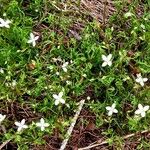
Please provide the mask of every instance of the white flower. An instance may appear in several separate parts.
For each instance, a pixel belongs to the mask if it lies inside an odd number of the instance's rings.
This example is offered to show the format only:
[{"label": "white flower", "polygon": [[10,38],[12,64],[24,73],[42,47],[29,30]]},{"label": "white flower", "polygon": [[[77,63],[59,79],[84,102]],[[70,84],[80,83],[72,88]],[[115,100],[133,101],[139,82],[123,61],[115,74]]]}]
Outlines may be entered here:
[{"label": "white flower", "polygon": [[63,71],[66,72],[67,72],[67,67],[69,63],[67,62],[65,62],[62,66]]},{"label": "white flower", "polygon": [[87,96],[87,100],[90,100],[90,96]]},{"label": "white flower", "polygon": [[67,80],[66,83],[67,85],[71,85],[72,82]]},{"label": "white flower", "polygon": [[8,15],[5,13],[3,13],[4,18],[6,16]]},{"label": "white flower", "polygon": [[145,25],[142,24],[140,25],[143,30],[145,30]]},{"label": "white flower", "polygon": [[32,44],[34,48],[36,44],[36,40],[40,39],[39,38],[39,36],[34,36],[34,34],[32,33],[30,33],[30,39],[26,42],[28,43],[32,43]]},{"label": "white flower", "polygon": [[16,80],[13,80],[11,84],[12,87],[15,87],[17,83]]},{"label": "white flower", "polygon": [[133,13],[129,12],[128,12],[126,13],[125,13],[124,17],[127,18],[133,16]]},{"label": "white flower", "polygon": [[11,21],[7,19],[8,20],[5,20],[1,18],[0,19],[0,27],[3,27],[10,28],[9,23],[10,25]]},{"label": "white flower", "polygon": [[150,106],[144,106],[144,107],[140,104],[138,104],[138,108],[135,112],[135,114],[140,114],[142,116],[140,117],[145,117],[146,113],[144,112],[148,111],[149,107]]},{"label": "white flower", "polygon": [[56,61],[62,62],[62,60],[60,56],[59,55],[56,59],[55,57],[53,58],[52,59],[53,62],[58,62]]},{"label": "white flower", "polygon": [[6,115],[4,115],[0,114],[0,123],[5,119]]},{"label": "white flower", "polygon": [[52,65],[47,67],[47,68],[51,70],[55,69],[54,68]]},{"label": "white flower", "polygon": [[49,125],[47,122],[46,124],[43,118],[42,119],[41,117],[40,122],[36,123],[36,126],[41,128],[41,131],[44,131],[45,127],[48,127]]},{"label": "white flower", "polygon": [[1,67],[0,69],[0,73],[2,73],[3,75],[4,71]]},{"label": "white flower", "polygon": [[111,107],[109,106],[106,107],[106,110],[110,111],[108,112],[108,116],[110,116],[114,113],[118,113],[118,111],[119,110],[115,109],[116,105],[114,102]]},{"label": "white flower", "polygon": [[88,76],[85,74],[81,75],[86,78]]},{"label": "white flower", "polygon": [[15,124],[18,128],[17,131],[19,132],[23,129],[29,128],[27,127],[29,126],[25,125],[25,119],[21,119],[23,120],[20,122],[15,122]]},{"label": "white flower", "polygon": [[137,77],[136,82],[140,84],[142,86],[144,86],[144,82],[145,82],[149,79],[147,78],[142,78],[141,74],[137,74]]},{"label": "white flower", "polygon": [[58,105],[60,103],[65,104],[65,100],[62,98],[63,94],[63,92],[60,92],[58,95],[54,94],[53,95],[53,96],[55,100],[55,105]]},{"label": "white flower", "polygon": [[58,77],[60,73],[58,72],[56,72],[56,74]]},{"label": "white flower", "polygon": [[108,65],[109,66],[113,65],[112,64],[111,57],[112,59],[112,54],[107,55],[109,56],[102,55],[102,58],[104,62],[103,61],[102,67],[104,67]]},{"label": "white flower", "polygon": [[5,84],[8,88],[9,84],[9,83],[5,83]]}]

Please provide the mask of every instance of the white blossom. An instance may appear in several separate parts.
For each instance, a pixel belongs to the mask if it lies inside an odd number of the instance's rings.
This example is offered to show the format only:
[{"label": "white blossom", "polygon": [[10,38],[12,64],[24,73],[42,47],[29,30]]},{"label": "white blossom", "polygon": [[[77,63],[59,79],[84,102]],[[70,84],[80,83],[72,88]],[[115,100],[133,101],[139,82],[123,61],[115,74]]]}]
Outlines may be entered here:
[{"label": "white blossom", "polygon": [[66,83],[67,85],[71,85],[72,82],[67,80]]},{"label": "white blossom", "polygon": [[58,95],[54,94],[53,93],[53,97],[55,100],[55,105],[58,105],[60,103],[65,104],[65,100],[62,98],[63,94],[63,92],[60,92]]},{"label": "white blossom", "polygon": [[69,63],[68,62],[64,62],[62,66],[63,71],[66,72],[67,72],[67,67]]},{"label": "white blossom", "polygon": [[88,76],[85,74],[81,75],[86,78]]},{"label": "white blossom", "polygon": [[56,75],[59,76],[61,74],[58,72],[56,72]]},{"label": "white blossom", "polygon": [[125,13],[124,17],[127,18],[133,16],[133,13],[129,12],[128,12],[126,13]]},{"label": "white blossom", "polygon": [[145,117],[146,113],[145,112],[149,110],[149,106],[148,105],[143,107],[141,104],[138,104],[138,108],[135,112],[135,114],[140,114],[142,116],[140,117]]},{"label": "white blossom", "polygon": [[6,115],[4,115],[0,114],[0,125],[1,123],[6,117]]},{"label": "white blossom", "polygon": [[109,56],[102,55],[102,58],[104,62],[103,61],[102,67],[104,67],[108,65],[109,66],[113,65],[112,64],[112,59],[111,61],[112,55],[112,54],[107,55]]},{"label": "white blossom", "polygon": [[53,62],[58,62],[56,61],[62,62],[62,60],[60,56],[59,55],[56,59],[55,57],[53,58],[52,59]]},{"label": "white blossom", "polygon": [[47,122],[46,124],[43,118],[42,119],[41,117],[40,122],[36,123],[36,126],[41,128],[41,131],[44,131],[46,126],[47,128],[49,125]]},{"label": "white blossom", "polygon": [[17,83],[16,80],[13,80],[11,84],[12,87],[15,87]]},{"label": "white blossom", "polygon": [[36,43],[36,42],[39,38],[39,36],[34,36],[34,34],[32,33],[30,33],[30,39],[26,42],[28,43],[32,43],[33,47],[35,47]]},{"label": "white blossom", "polygon": [[1,67],[0,69],[0,73],[2,73],[3,75],[4,71]]},{"label": "white blossom", "polygon": [[20,122],[15,122],[15,124],[18,128],[17,131],[19,132],[23,129],[29,128],[27,127],[29,126],[25,125],[25,119],[21,119],[23,120]]},{"label": "white blossom", "polygon": [[116,105],[117,104],[113,103],[112,106],[108,106],[107,105],[106,110],[108,110],[108,116],[110,116],[114,113],[118,113],[118,111],[119,110],[115,109]]},{"label": "white blossom", "polygon": [[8,20],[5,20],[1,18],[0,19],[0,27],[3,27],[10,28],[10,25],[8,25],[12,22],[11,21],[7,19]]},{"label": "white blossom", "polygon": [[89,96],[87,96],[87,100],[90,100],[92,98]]},{"label": "white blossom", "polygon": [[8,15],[5,13],[3,13],[3,16],[6,17]]},{"label": "white blossom", "polygon": [[144,78],[140,75],[142,74],[137,74],[137,77],[136,82],[140,84],[142,86],[144,86],[144,81],[145,83],[148,79],[149,78]]}]

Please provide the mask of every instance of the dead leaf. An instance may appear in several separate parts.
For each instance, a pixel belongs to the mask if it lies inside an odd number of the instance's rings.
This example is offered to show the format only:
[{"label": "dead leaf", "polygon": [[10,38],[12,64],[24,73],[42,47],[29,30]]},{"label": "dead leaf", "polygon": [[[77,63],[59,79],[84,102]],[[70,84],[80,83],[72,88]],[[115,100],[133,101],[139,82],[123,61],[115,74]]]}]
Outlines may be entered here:
[{"label": "dead leaf", "polygon": [[29,71],[30,70],[34,70],[36,66],[36,62],[33,60],[32,59],[30,64],[28,64]]},{"label": "dead leaf", "polygon": [[93,122],[89,122],[89,123],[86,128],[88,130],[92,130],[96,129],[96,127],[94,123]]}]

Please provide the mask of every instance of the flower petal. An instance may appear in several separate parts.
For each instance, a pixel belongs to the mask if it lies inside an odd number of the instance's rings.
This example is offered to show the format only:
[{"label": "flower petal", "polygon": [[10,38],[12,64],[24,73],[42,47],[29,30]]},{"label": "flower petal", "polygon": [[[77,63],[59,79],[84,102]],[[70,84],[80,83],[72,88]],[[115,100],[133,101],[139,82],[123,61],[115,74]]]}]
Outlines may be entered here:
[{"label": "flower petal", "polygon": [[67,72],[67,68],[64,67],[62,68],[64,72]]},{"label": "flower petal", "polygon": [[109,105],[108,107],[107,105],[106,110],[108,110],[108,111],[112,109]]},{"label": "flower petal", "polygon": [[143,81],[146,82],[148,81],[148,78],[143,78]]},{"label": "flower petal", "polygon": [[148,105],[144,107],[144,111],[148,111],[149,110],[149,106]]},{"label": "flower petal", "polygon": [[45,127],[43,126],[41,126],[41,131],[44,131]]},{"label": "flower petal", "polygon": [[49,123],[45,123],[44,126],[47,127],[49,126]]},{"label": "flower petal", "polygon": [[108,61],[107,65],[108,63],[108,66],[110,66],[112,65],[112,61]]},{"label": "flower petal", "polygon": [[116,109],[113,110],[114,113],[118,113],[118,110]]},{"label": "flower petal", "polygon": [[0,19],[0,23],[3,23],[4,21],[1,17]]},{"label": "flower petal", "polygon": [[142,82],[141,81],[140,77],[139,79],[138,77],[135,81],[138,83]]},{"label": "flower petal", "polygon": [[25,123],[25,119],[22,119],[21,124],[22,125],[26,124]]},{"label": "flower petal", "polygon": [[18,127],[17,131],[20,132],[22,129],[22,127]]},{"label": "flower petal", "polygon": [[35,41],[39,39],[39,36],[37,36],[33,39],[35,39]]},{"label": "flower petal", "polygon": [[65,104],[65,100],[61,98],[60,101],[62,104]]},{"label": "flower petal", "polygon": [[142,104],[138,104],[138,108],[142,110],[143,108]]},{"label": "flower petal", "polygon": [[23,129],[24,127],[25,129],[29,127],[27,125],[23,125]]},{"label": "flower petal", "polygon": [[138,108],[141,110],[143,110],[143,106],[140,104],[138,104]]},{"label": "flower petal", "polygon": [[142,78],[141,73],[135,75],[137,75],[137,78],[141,78],[141,76]]},{"label": "flower petal", "polygon": [[141,80],[140,84],[143,88],[144,85],[144,82],[142,81]]},{"label": "flower petal", "polygon": [[32,33],[30,33],[30,37],[32,41],[34,38],[34,34]]},{"label": "flower petal", "polygon": [[59,100],[55,100],[55,105],[58,105],[59,104]]},{"label": "flower petal", "polygon": [[116,104],[114,102],[111,107],[114,108],[116,107]]},{"label": "flower petal", "polygon": [[6,115],[4,115],[0,114],[0,122],[2,122],[6,117]]},{"label": "flower petal", "polygon": [[37,42],[33,41],[32,42],[33,47],[35,47],[36,43]]},{"label": "flower petal", "polygon": [[37,123],[36,124],[37,127],[41,127],[41,123],[39,122]]},{"label": "flower petal", "polygon": [[102,67],[104,67],[108,65],[108,63],[107,62],[103,62]]},{"label": "flower petal", "polygon": [[144,110],[142,113],[141,111],[141,117],[145,117],[146,114]]},{"label": "flower petal", "polygon": [[138,108],[135,112],[135,114],[141,114],[141,110],[139,109]]},{"label": "flower petal", "polygon": [[20,126],[21,125],[20,122],[15,122],[16,127],[17,126]]},{"label": "flower petal", "polygon": [[109,111],[108,114],[108,116],[112,116],[113,112],[111,111]]},{"label": "flower petal", "polygon": [[53,93],[53,98],[57,100],[58,99],[58,95],[54,94]]},{"label": "flower petal", "polygon": [[45,122],[43,118],[41,118],[40,121],[41,124],[44,124]]},{"label": "flower petal", "polygon": [[28,40],[27,43],[32,43],[32,40]]},{"label": "flower petal", "polygon": [[107,57],[104,55],[102,55],[102,59],[105,61],[107,61]]},{"label": "flower petal", "polygon": [[107,56],[107,60],[109,60],[110,61],[112,57],[112,54],[110,54]]},{"label": "flower petal", "polygon": [[59,95],[59,97],[62,97],[63,96],[63,92],[60,92]]}]

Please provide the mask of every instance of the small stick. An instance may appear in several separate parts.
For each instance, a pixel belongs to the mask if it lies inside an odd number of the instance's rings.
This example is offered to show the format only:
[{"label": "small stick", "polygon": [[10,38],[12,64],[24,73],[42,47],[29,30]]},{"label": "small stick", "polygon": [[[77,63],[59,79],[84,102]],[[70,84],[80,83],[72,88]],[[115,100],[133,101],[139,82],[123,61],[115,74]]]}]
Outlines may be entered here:
[{"label": "small stick", "polygon": [[104,3],[103,16],[103,25],[107,24],[106,23],[106,19],[107,11],[107,0],[105,0]]},{"label": "small stick", "polygon": [[[77,150],[88,150],[94,147],[101,146],[109,143],[108,142],[107,140],[103,141],[102,143],[98,143],[99,141],[93,143],[97,143],[98,144],[93,144],[91,145],[90,143],[90,145],[86,147],[80,148]],[[141,134],[143,134],[149,132],[149,130],[145,130],[137,133],[134,133],[127,135],[123,137],[124,140],[134,136],[140,133]]]},{"label": "small stick", "polygon": [[62,144],[59,150],[64,150],[65,149],[68,142],[70,135],[71,137],[72,132],[77,120],[80,113],[84,104],[85,100],[81,100],[79,103],[79,106],[77,111],[73,119],[72,118],[72,122],[68,130],[66,136],[67,134],[67,138],[63,140],[65,141],[62,142]]},{"label": "small stick", "polygon": [[0,150],[2,150],[3,147],[8,144],[11,140],[10,138],[9,140],[8,140],[4,142],[0,145]]}]

